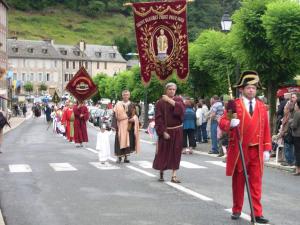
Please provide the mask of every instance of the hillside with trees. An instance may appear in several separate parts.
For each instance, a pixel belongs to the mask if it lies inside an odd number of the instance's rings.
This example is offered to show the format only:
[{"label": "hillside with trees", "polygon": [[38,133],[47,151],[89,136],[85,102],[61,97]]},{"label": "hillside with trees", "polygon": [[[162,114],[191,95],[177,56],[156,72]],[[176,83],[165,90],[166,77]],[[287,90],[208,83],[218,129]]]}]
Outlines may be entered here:
[{"label": "hillside with trees", "polygon": [[[7,0],[10,7],[9,16],[9,35],[29,39],[53,39],[60,43],[74,44],[83,39],[91,43],[104,44],[111,44],[122,45],[126,51],[135,51],[135,42],[132,12],[131,7],[124,7],[123,4],[128,1],[123,0],[40,0]],[[195,40],[202,30],[210,28],[219,30],[221,17],[227,10],[230,14],[236,9],[240,7],[239,0],[196,0],[188,5],[188,29],[190,42]],[[129,1],[130,2],[142,2],[140,1]]]}]

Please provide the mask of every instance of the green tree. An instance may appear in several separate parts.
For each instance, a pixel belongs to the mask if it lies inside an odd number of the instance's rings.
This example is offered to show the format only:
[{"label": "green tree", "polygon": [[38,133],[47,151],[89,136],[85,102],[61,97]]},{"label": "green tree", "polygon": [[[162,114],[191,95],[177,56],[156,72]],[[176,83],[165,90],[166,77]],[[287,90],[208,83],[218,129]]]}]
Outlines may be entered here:
[{"label": "green tree", "polygon": [[33,84],[30,82],[28,82],[24,84],[24,89],[25,91],[30,93],[31,92],[33,91]]},{"label": "green tree", "polygon": [[269,0],[245,0],[241,9],[236,12],[233,17],[234,23],[232,35],[235,40],[236,51],[236,55],[241,62],[242,68],[247,69],[253,69],[258,71],[263,82],[267,89],[267,97],[271,106],[271,122],[273,122],[275,112],[276,100],[276,92],[279,85],[289,79],[293,78],[299,70],[299,50],[300,43],[299,34],[300,6],[292,0],[283,1]]},{"label": "green tree", "polygon": [[42,91],[47,91],[48,87],[45,83],[41,83],[39,86],[39,90]]},{"label": "green tree", "polygon": [[190,76],[187,82],[191,88],[193,89],[189,91],[189,95],[194,97],[198,96],[201,97],[205,97],[217,94],[221,95],[222,94],[228,93],[228,75],[230,76],[230,80],[232,80],[234,76],[234,70],[236,63],[233,57],[232,51],[230,47],[230,37],[218,31],[210,30],[204,30],[194,42],[190,44],[189,50],[190,64]]}]

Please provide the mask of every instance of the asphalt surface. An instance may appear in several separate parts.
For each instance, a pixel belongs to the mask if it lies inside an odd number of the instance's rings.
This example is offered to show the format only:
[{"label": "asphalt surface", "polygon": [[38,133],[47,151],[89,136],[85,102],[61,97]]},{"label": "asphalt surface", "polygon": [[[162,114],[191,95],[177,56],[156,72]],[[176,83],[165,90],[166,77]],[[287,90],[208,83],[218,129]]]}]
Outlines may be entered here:
[{"label": "asphalt surface", "polygon": [[[95,148],[96,142],[96,129],[89,125],[89,142],[82,148],[76,148],[74,144],[68,142],[48,129],[43,117],[36,119],[30,119],[26,121],[16,129],[8,133],[4,137],[3,153],[0,157],[0,204],[5,223],[9,225],[150,225],[240,225],[249,224],[248,217],[233,222],[227,209],[231,209],[231,178],[225,176],[225,168],[220,159],[200,154],[183,155],[181,168],[177,174],[183,183],[173,186],[167,181],[171,178],[170,172],[166,173],[166,182],[162,183],[158,182],[158,173],[150,168],[154,156],[155,148],[150,139],[145,133],[141,132],[142,143],[142,152],[138,155],[132,155],[130,164],[117,164],[113,162],[105,166],[97,164],[98,158]],[[300,184],[300,177],[293,177],[290,173],[266,167],[263,182],[263,197],[264,215],[271,220],[271,224],[282,225],[293,225],[300,224],[299,204],[300,200],[299,190]],[[244,213],[249,214],[247,199],[245,195]],[[110,144],[113,150],[113,136]]]}]

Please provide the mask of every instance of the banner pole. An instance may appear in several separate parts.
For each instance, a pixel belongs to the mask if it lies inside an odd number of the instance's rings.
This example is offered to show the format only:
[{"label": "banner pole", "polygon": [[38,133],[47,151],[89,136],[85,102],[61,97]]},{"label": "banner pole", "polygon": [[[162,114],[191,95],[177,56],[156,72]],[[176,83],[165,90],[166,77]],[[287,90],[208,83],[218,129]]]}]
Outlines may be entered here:
[{"label": "banner pole", "polygon": [[[126,7],[131,6],[134,4],[130,2],[126,2],[128,3],[124,3],[123,6]],[[191,3],[195,1],[196,0],[186,0],[186,2]]]}]

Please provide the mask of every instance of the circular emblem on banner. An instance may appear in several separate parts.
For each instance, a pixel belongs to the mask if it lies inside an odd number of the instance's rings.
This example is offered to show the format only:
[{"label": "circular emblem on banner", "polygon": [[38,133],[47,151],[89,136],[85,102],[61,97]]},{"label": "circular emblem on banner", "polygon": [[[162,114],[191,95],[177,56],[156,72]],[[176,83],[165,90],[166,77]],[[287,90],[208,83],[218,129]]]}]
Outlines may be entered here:
[{"label": "circular emblem on banner", "polygon": [[152,53],[158,61],[165,61],[170,57],[171,57],[174,51],[175,41],[175,37],[171,29],[165,26],[158,26],[154,31],[151,36],[151,49]]}]

